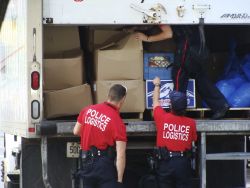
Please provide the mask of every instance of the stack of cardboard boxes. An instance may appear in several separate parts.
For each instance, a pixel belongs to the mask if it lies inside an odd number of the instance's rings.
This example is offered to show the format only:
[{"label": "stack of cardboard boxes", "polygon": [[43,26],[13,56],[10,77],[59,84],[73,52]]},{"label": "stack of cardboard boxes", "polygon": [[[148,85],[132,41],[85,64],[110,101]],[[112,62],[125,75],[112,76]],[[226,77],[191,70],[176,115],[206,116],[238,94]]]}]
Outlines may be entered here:
[{"label": "stack of cardboard boxes", "polygon": [[[142,43],[136,40],[132,35],[128,35],[124,36],[124,33],[117,34],[113,32],[111,38],[110,38],[95,50],[95,75],[96,81],[94,86],[95,98],[95,102],[98,103],[105,101],[107,97],[109,89],[113,84],[121,84],[127,87],[128,93],[124,104],[122,108],[121,107],[121,112],[130,113],[140,113],[144,112],[145,108],[145,84],[143,80],[143,54]],[[99,35],[103,32],[108,33],[104,31],[96,31],[95,36]]]},{"label": "stack of cardboard boxes", "polygon": [[45,118],[53,118],[76,115],[79,113],[82,108],[93,103],[92,101],[91,90],[89,85],[85,84],[85,71],[84,64],[83,53],[80,49],[80,42],[79,35],[77,27],[45,27],[44,38],[44,52],[45,56],[43,69],[44,81],[43,88],[44,86],[44,107],[45,105],[44,114]]}]

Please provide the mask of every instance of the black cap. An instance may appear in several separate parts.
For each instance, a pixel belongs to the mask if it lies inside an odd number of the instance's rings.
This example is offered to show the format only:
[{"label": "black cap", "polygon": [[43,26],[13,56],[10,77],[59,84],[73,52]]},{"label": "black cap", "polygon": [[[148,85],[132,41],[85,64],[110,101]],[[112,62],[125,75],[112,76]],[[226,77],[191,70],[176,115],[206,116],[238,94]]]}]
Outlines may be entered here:
[{"label": "black cap", "polygon": [[181,110],[182,110],[186,109],[187,105],[187,98],[185,93],[177,91],[174,91],[170,92],[169,96],[171,101],[171,105],[172,109],[176,111]]}]

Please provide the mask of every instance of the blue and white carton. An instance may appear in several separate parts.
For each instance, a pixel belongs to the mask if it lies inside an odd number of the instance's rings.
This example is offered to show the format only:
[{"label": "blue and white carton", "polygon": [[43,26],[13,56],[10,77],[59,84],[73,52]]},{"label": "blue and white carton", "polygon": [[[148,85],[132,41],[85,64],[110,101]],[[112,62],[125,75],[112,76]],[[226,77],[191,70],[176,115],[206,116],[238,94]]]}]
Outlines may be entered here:
[{"label": "blue and white carton", "polygon": [[[173,91],[173,81],[171,80],[161,80],[160,97],[160,103],[163,108],[169,108],[170,106],[169,92]],[[187,90],[187,108],[195,108],[196,106],[195,86],[195,80],[193,79],[189,79]],[[152,109],[153,107],[153,93],[154,87],[153,80],[146,80],[146,108],[148,109]]]},{"label": "blue and white carton", "polygon": [[170,52],[166,52],[164,53],[144,53],[144,80],[148,80],[153,79],[157,76],[163,80],[166,80],[171,79],[172,66],[174,62],[174,53]]}]

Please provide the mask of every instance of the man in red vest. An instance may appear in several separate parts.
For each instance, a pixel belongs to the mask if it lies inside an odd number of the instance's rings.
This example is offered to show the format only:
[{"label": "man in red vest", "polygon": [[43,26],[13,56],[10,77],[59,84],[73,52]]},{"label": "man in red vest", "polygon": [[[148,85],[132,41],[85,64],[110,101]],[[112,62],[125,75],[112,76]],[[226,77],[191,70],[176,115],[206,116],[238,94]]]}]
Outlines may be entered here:
[{"label": "man in red vest", "polygon": [[158,167],[156,170],[157,179],[159,188],[191,188],[191,156],[192,142],[197,141],[196,124],[194,119],[189,118],[185,116],[185,112],[187,104],[186,94],[178,91],[172,91],[170,94],[171,112],[166,112],[160,105],[159,99],[160,93],[160,80],[157,76],[153,81],[155,86],[153,96],[153,112],[154,120],[156,125],[157,133],[157,143],[156,141],[157,148],[156,155],[158,162]]},{"label": "man in red vest", "polygon": [[103,103],[89,106],[83,109],[78,116],[77,122],[72,133],[81,137],[81,153],[82,167],[80,172],[83,182],[84,188],[115,188],[122,187],[123,176],[125,167],[126,153],[126,141],[127,143],[126,129],[125,125],[120,117],[119,111],[124,102],[126,95],[126,89],[123,85],[116,84],[110,88],[107,101]]}]

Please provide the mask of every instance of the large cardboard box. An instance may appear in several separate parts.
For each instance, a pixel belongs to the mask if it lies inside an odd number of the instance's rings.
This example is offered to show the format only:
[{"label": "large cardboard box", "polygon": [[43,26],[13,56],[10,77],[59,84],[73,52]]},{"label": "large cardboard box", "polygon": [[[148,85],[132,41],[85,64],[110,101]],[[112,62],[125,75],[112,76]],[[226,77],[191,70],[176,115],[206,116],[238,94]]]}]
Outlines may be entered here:
[{"label": "large cardboard box", "polygon": [[96,81],[95,84],[94,88],[96,103],[100,103],[105,101],[106,99],[107,101],[108,92],[111,86],[115,84],[121,84],[126,87],[127,87],[127,94],[125,102],[121,108],[121,112],[144,112],[145,108],[145,82],[141,80],[118,80],[112,81],[114,80],[111,80],[107,81]]},{"label": "large cardboard box", "polygon": [[44,89],[47,90],[58,90],[81,85],[86,82],[85,81],[85,71],[84,67],[83,54],[78,50],[79,51],[69,52],[65,52],[57,53],[54,57],[50,55],[50,58],[44,59]]},{"label": "large cardboard box", "polygon": [[143,80],[143,57],[142,42],[135,40],[134,35],[129,35],[114,43],[110,43],[104,47],[99,49],[95,51],[95,71],[97,80],[129,80],[127,79],[136,80]]},{"label": "large cardboard box", "polygon": [[84,85],[79,86],[56,91],[46,92],[44,94],[45,118],[53,118],[66,116],[77,115],[83,107],[93,104],[93,103],[90,86],[88,84],[84,84]]},{"label": "large cardboard box", "polygon": [[77,26],[45,26],[43,36],[44,34],[44,53],[45,55],[50,54],[54,54],[59,52],[66,51],[74,49],[80,49],[80,40],[78,28]]}]

